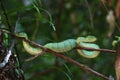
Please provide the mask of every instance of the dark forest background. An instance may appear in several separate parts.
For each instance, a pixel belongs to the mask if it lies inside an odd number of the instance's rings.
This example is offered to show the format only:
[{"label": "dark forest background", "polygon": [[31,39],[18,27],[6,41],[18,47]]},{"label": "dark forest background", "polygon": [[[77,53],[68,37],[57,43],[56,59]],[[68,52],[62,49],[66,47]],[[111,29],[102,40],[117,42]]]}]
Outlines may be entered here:
[{"label": "dark forest background", "polygon": [[[76,39],[77,37],[82,36],[93,35],[97,37],[97,41],[96,42],[100,47],[102,49],[108,49],[113,50],[112,42],[115,38],[115,36],[119,36],[120,35],[119,26],[119,9],[120,7],[118,3],[120,2],[119,0],[118,1],[114,0],[1,0],[6,12],[8,19],[9,22],[11,26],[11,30],[13,31],[18,17],[20,18],[18,22],[17,31],[18,32],[25,32],[29,35],[29,40],[33,41],[39,44],[44,45],[47,43],[52,42],[57,42],[72,38]],[[21,40],[17,40],[16,44],[18,49],[17,50],[20,60],[19,58],[24,73],[25,79],[26,80],[103,80],[103,79],[90,73],[88,73],[76,66],[62,59],[50,54],[46,54],[41,56],[39,56],[32,60],[28,62],[24,61],[27,59],[31,57],[24,49],[22,45],[22,41]],[[115,79],[115,68],[114,70],[115,55],[111,53],[105,52],[101,52],[99,56],[95,58],[91,59],[88,59],[81,56],[77,53],[75,49],[64,54],[67,56],[87,66],[88,66],[94,70],[103,74],[107,76],[112,75]],[[8,25],[6,21],[6,18],[3,11],[2,6],[0,9],[0,28],[9,31]],[[116,20],[111,32],[111,35],[109,35],[111,28],[110,29],[110,25],[106,20],[106,16],[110,13],[108,12],[112,10],[114,12],[113,14]],[[3,39],[5,40],[5,46],[8,47],[10,46],[10,42],[11,38],[8,39]],[[5,34],[7,38],[11,35]]]}]

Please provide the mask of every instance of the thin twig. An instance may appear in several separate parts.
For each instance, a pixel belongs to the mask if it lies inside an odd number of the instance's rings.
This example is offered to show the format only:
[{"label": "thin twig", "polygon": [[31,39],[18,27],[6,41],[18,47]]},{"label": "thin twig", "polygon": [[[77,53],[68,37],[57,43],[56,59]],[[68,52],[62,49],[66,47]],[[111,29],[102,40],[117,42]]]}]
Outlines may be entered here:
[{"label": "thin twig", "polygon": [[[8,31],[0,29],[0,31],[7,33],[16,38],[21,39],[31,44],[44,50],[45,52],[47,48],[44,47],[34,42],[27,39],[23,37],[19,37],[15,35]],[[99,51],[103,52],[116,53],[116,51],[115,50],[103,49],[99,49],[86,47],[82,47],[78,46],[80,47],[76,47],[76,49],[82,49],[86,50]]]},{"label": "thin twig", "polygon": [[61,58],[73,64],[78,66],[82,69],[87,72],[89,72],[104,79],[107,80],[109,80],[109,78],[102,74],[97,72],[94,70],[76,61],[68,57],[63,55],[64,54],[57,53],[50,50],[51,51],[47,50],[47,52],[51,52],[50,53],[55,55],[56,56]]},{"label": "thin twig", "polygon": [[[31,44],[44,50],[44,49],[48,49],[44,47],[43,49],[43,46],[40,45],[35,43],[34,42],[27,39],[23,37],[19,37],[15,35],[8,31],[0,29],[0,31],[7,33],[16,38],[21,39]],[[103,49],[98,49],[86,47],[82,47],[78,46],[80,47],[76,47],[76,49],[82,49],[86,50],[99,51],[103,52],[116,53],[116,51],[115,50]]]},{"label": "thin twig", "polygon": [[116,53],[116,51],[115,50],[103,49],[97,49],[88,47],[84,47],[78,46],[80,47],[76,47],[76,49],[82,49],[92,51],[98,51],[111,53]]},{"label": "thin twig", "polygon": [[50,52],[50,53],[55,55],[56,56],[68,61],[69,62],[78,66],[82,69],[86,71],[87,72],[89,72],[95,75],[105,79],[105,80],[109,80],[108,77],[105,76],[101,74],[86,66],[82,64],[81,64],[78,62],[68,57],[63,55],[64,54],[58,53],[56,52],[42,46],[37,44],[37,45],[36,44],[36,43],[33,42],[24,38],[22,39],[28,42],[34,44],[32,45],[40,46],[38,47],[41,48],[46,52]]},{"label": "thin twig", "polygon": [[[107,80],[109,80],[109,78],[105,76],[104,75],[99,73],[88,67],[82,64],[81,64],[78,62],[68,57],[63,55],[64,54],[58,53],[56,52],[44,47],[40,45],[35,43],[35,42],[28,40],[25,38],[16,36],[13,34],[5,30],[0,30],[7,33],[15,37],[16,38],[21,39],[33,45],[42,49],[43,51],[48,52],[55,55],[56,56],[68,61],[69,62],[75,65],[79,66],[79,67],[87,72],[89,72],[104,79]],[[107,52],[106,50],[105,52]]]},{"label": "thin twig", "polygon": [[[23,80],[25,80],[22,68],[20,61],[18,51],[17,53],[17,48],[16,44],[14,44],[15,53],[16,56],[15,57],[17,65],[17,66],[20,70],[19,71]],[[20,15],[18,11],[17,15],[18,15],[15,25],[14,30],[14,34],[18,32],[18,25],[19,27],[18,23],[19,25]],[[15,38],[13,36],[14,43],[16,42]]]},{"label": "thin twig", "polygon": [[88,8],[90,19],[92,28],[94,28],[94,24],[92,12],[89,4],[87,0],[85,0],[85,2]]}]

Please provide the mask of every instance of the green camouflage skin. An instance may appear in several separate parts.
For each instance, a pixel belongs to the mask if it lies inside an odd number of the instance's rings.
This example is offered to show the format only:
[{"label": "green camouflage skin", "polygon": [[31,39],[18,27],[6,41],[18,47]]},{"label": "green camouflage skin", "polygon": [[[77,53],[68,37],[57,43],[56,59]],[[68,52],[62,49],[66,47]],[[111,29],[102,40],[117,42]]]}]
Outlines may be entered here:
[{"label": "green camouflage skin", "polygon": [[[37,55],[42,53],[43,51],[39,48],[31,46],[29,43],[23,40],[22,43],[23,41],[23,46],[25,50],[25,51],[32,55]],[[28,39],[28,37],[26,33],[23,32],[21,33],[16,34],[16,36],[23,37],[27,39]]]},{"label": "green camouflage skin", "polygon": [[[99,49],[99,46],[98,45],[93,43],[94,42],[97,40],[96,37],[92,36],[89,36],[85,37],[78,37],[77,40],[73,39],[64,40],[64,41],[56,43],[49,43],[43,46],[45,47],[52,50],[56,52],[65,52],[69,51],[78,46],[85,47],[87,47]],[[23,44],[25,51],[32,55],[37,55],[42,53],[43,52],[42,49],[34,47],[27,42],[23,40]],[[82,56],[86,58],[94,58],[98,56],[99,52],[100,51],[90,51],[79,49],[77,49],[78,53]],[[23,37],[27,39],[28,39],[27,34],[25,33],[20,33],[16,34],[16,36]]]},{"label": "green camouflage skin", "polygon": [[[75,48],[77,44],[76,45],[76,40],[74,39],[69,39],[61,42],[55,43],[49,43],[44,46],[45,47],[50,49],[56,52],[65,52],[69,51],[74,48]],[[28,42],[24,41],[23,40],[23,44],[25,51],[32,55],[42,54],[41,53],[43,52],[42,49],[33,47],[34,46],[31,46]],[[28,38],[26,33],[19,33],[15,35],[17,35],[17,36],[26,38],[27,40]]]},{"label": "green camouflage skin", "polygon": [[45,47],[50,49],[56,52],[65,52],[69,51],[74,48],[75,48],[77,44],[76,45],[76,40],[74,39],[70,39],[57,43],[49,43],[44,46]]},{"label": "green camouflage skin", "polygon": [[[93,43],[94,42],[98,39],[97,38],[93,36],[88,36],[86,37],[79,37],[77,38],[77,42],[78,46],[91,48],[100,49],[98,45]],[[82,56],[86,58],[94,58],[98,56],[100,52],[98,51],[89,51],[85,50],[77,49],[78,53]]]}]

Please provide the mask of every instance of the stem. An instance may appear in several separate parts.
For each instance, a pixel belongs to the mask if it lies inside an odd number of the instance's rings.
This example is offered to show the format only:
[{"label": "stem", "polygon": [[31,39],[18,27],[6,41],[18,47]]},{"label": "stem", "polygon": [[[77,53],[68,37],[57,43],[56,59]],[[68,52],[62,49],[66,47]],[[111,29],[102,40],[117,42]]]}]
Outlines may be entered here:
[{"label": "stem", "polygon": [[[110,79],[102,74],[101,74],[93,70],[94,70],[82,64],[81,64],[78,62],[66,56],[63,55],[63,54],[60,53],[57,53],[58,52],[53,51],[38,44],[36,44],[35,42],[28,40],[26,38],[23,38],[23,37],[19,37],[5,30],[0,30],[7,33],[15,37],[15,38],[21,39],[35,46],[40,48],[40,49],[42,49],[43,51],[48,52],[55,55],[54,55],[63,59],[79,67],[84,70],[84,71],[89,72],[97,76],[101,77],[102,78],[106,80],[109,80]],[[99,49],[99,51],[110,52],[109,50],[106,49]],[[111,50],[111,52],[116,52],[116,51],[113,51]],[[93,49],[93,50],[96,50],[96,49]],[[92,50],[92,49],[91,49]],[[97,49],[98,50],[98,49]]]},{"label": "stem", "polygon": [[115,63],[115,68],[116,76],[117,80],[120,80],[120,43],[118,43],[117,46],[116,58]]},{"label": "stem", "polygon": [[82,64],[66,56],[65,56],[62,54],[54,52],[47,50],[50,52],[52,53],[50,54],[54,54],[54,55],[63,59],[79,67],[85,71],[93,74],[102,78],[106,80],[109,80],[109,78],[102,74],[97,72],[94,70],[90,68],[89,67]]},{"label": "stem", "polygon": [[97,49],[88,47],[84,47],[78,46],[80,47],[76,47],[76,49],[82,49],[92,51],[98,51],[111,53],[116,53],[116,51],[115,50],[103,49]]},{"label": "stem", "polygon": [[88,8],[90,19],[92,28],[94,28],[94,24],[92,12],[89,4],[87,0],[85,0],[85,2]]}]

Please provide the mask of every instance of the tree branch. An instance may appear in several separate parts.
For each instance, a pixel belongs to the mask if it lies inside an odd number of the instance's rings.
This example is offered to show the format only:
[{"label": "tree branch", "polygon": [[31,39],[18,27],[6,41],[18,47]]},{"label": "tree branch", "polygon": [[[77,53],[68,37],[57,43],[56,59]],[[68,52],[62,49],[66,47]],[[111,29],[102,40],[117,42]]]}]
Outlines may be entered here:
[{"label": "tree branch", "polygon": [[93,74],[102,78],[106,80],[109,80],[109,78],[102,74],[97,72],[94,70],[76,61],[66,56],[65,56],[62,54],[51,51],[50,52],[48,49],[47,53],[48,51],[52,54],[54,54],[54,55],[63,59],[75,65],[76,65],[85,71]]},{"label": "tree branch", "polygon": [[[14,37],[18,39],[21,39],[31,44],[44,50],[48,49],[34,42],[24,38],[25,37],[19,37],[15,35],[8,31],[1,29],[0,30],[1,31],[7,33]],[[81,49],[93,51],[98,51],[112,53],[116,53],[116,51],[115,50],[103,49],[99,49],[87,47],[82,47],[78,46],[80,47],[75,47],[75,49]]]},{"label": "tree branch", "polygon": [[90,19],[92,28],[94,28],[94,24],[92,12],[89,4],[87,0],[85,0],[85,2],[88,8],[89,14]]},{"label": "tree branch", "polygon": [[103,49],[97,49],[88,47],[84,47],[78,46],[80,47],[76,47],[76,49],[82,49],[92,51],[98,51],[111,53],[116,53],[116,51],[115,50]]},{"label": "tree branch", "polygon": [[[90,68],[82,64],[81,64],[78,62],[66,56],[63,55],[62,53],[58,53],[49,49],[44,47],[38,44],[36,44],[35,42],[28,40],[26,38],[23,38],[23,37],[19,37],[5,30],[0,30],[9,34],[12,35],[14,37],[19,39],[21,39],[35,46],[41,48],[43,51],[48,52],[55,55],[54,55],[63,59],[73,64],[78,66],[79,67],[85,71],[87,72],[89,72],[106,80],[109,80],[109,78],[103,75],[104,75],[97,72]],[[104,51],[104,52],[115,52],[115,51],[110,51],[106,49],[104,50],[104,49],[102,50],[101,48],[99,51]],[[93,50],[96,50],[96,49],[93,49]],[[89,49],[90,50],[90,48]],[[92,50],[92,49],[91,49]],[[97,49],[98,50],[98,49]]]}]

